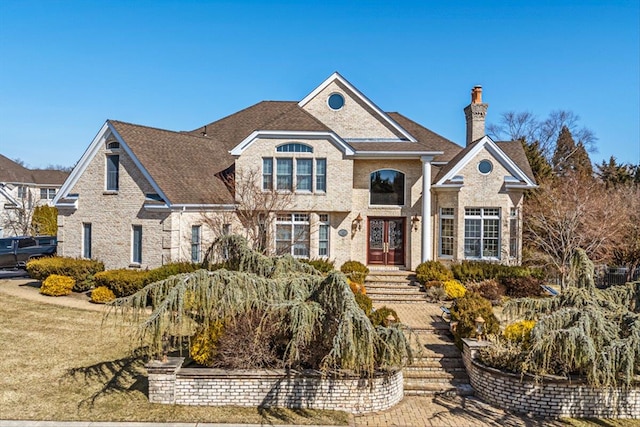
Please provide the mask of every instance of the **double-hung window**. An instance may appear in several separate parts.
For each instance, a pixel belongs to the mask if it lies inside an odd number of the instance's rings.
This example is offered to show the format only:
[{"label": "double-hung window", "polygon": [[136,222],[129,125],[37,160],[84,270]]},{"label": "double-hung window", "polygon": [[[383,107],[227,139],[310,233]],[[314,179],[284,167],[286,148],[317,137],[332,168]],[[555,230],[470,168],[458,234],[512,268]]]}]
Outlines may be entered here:
[{"label": "double-hung window", "polygon": [[510,212],[509,223],[509,241],[510,257],[514,258],[518,258],[519,252],[519,226],[518,210],[515,208],[511,208]]},{"label": "double-hung window", "polygon": [[330,227],[328,214],[320,214],[319,217],[318,242],[318,257],[329,257],[329,233]]},{"label": "double-hung window", "polygon": [[326,192],[326,159],[322,158],[318,158],[316,161],[316,192]]},{"label": "double-hung window", "polygon": [[55,198],[56,191],[55,188],[41,188],[40,191],[40,198],[42,199],[46,199],[50,200],[54,198]]},{"label": "double-hung window", "polygon": [[498,259],[500,256],[500,208],[465,208],[465,232],[464,253],[466,258],[491,259]]},{"label": "double-hung window", "polygon": [[132,228],[132,262],[135,264],[142,264],[142,225],[134,225]]},{"label": "double-hung window", "polygon": [[276,189],[279,190],[293,191],[293,158],[277,158],[276,161],[277,168],[276,177]]},{"label": "double-hung window", "polygon": [[201,225],[195,225],[191,227],[191,262],[197,263],[201,261]]},{"label": "double-hung window", "polygon": [[309,249],[310,245],[309,238],[310,234],[309,229],[309,215],[305,213],[295,213],[291,214],[277,214],[276,225],[276,251],[278,255],[290,254],[296,257],[301,257],[308,258],[310,251]]},{"label": "double-hung window", "polygon": [[440,256],[447,257],[453,257],[454,253],[454,208],[440,208],[440,240],[439,244],[440,252]]},{"label": "double-hung window", "polygon": [[313,190],[312,185],[312,178],[313,160],[305,158],[297,158],[296,161],[296,190],[301,191],[306,191],[310,192]]},{"label": "double-hung window", "polygon": [[263,181],[262,186],[263,190],[273,190],[273,158],[263,158],[263,164],[262,179]]},{"label": "double-hung window", "polygon": [[106,160],[107,165],[106,186],[107,191],[119,191],[119,155],[111,154],[112,155],[107,155]]}]

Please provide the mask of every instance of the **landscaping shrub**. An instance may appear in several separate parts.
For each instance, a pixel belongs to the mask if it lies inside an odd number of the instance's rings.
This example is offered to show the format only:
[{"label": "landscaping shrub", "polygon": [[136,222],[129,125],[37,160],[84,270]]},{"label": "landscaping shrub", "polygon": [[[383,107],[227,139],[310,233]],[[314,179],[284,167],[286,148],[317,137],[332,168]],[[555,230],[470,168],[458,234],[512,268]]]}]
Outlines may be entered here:
[{"label": "landscaping shrub", "polygon": [[[433,286],[454,278],[452,273],[445,265],[438,261],[427,261],[418,265],[416,269],[416,278],[425,287]],[[429,283],[434,282],[436,283]]]},{"label": "landscaping shrub", "polygon": [[[369,317],[370,321],[374,327],[381,326],[388,327],[392,323],[399,323],[400,321],[396,311],[394,309],[384,306],[383,306],[370,313]],[[390,322],[389,317],[393,318]]]},{"label": "landscaping shrub", "polygon": [[504,278],[502,282],[506,288],[506,295],[513,298],[532,297],[538,297],[544,295],[544,291],[541,286],[544,282],[542,280],[532,276],[526,277],[512,277]]},{"label": "landscaping shrub", "polygon": [[451,279],[453,280],[448,280],[443,283],[443,288],[448,299],[453,299],[459,298],[464,296],[466,292],[466,289],[459,281]]},{"label": "landscaping shrub", "polygon": [[32,260],[28,262],[26,268],[31,278],[42,281],[46,279],[52,274],[72,277],[75,281],[73,291],[78,292],[83,292],[94,286],[94,275],[99,272],[104,271],[104,263],[95,260],[85,259],[79,259],[64,257],[50,257]]},{"label": "landscaping shrub", "polygon": [[217,354],[218,343],[224,332],[224,323],[218,320],[209,325],[209,327],[201,330],[194,335],[191,339],[189,347],[190,356],[196,363],[207,366],[212,366]]},{"label": "landscaping shrub", "polygon": [[40,293],[45,295],[52,296],[62,296],[71,294],[75,283],[75,280],[71,277],[52,274],[43,281],[40,289]]},{"label": "landscaping shrub", "polygon": [[173,263],[170,263],[154,269],[147,271],[147,283],[153,283],[158,281],[163,280],[171,276],[184,273],[190,273],[197,270],[201,268],[199,264],[188,262],[177,262]]},{"label": "landscaping shrub", "polygon": [[527,348],[529,344],[531,339],[531,331],[537,322],[530,320],[523,320],[521,321],[515,322],[508,325],[503,332],[503,336],[509,341],[515,343],[522,344]]},{"label": "landscaping shrub", "polygon": [[480,316],[485,320],[484,329],[484,334],[497,334],[499,331],[499,322],[493,313],[491,303],[476,292],[468,291],[463,297],[456,299],[451,309],[451,320],[457,322],[457,326],[454,331],[454,336],[456,344],[461,350],[462,346],[462,338],[477,338],[475,319]]},{"label": "landscaping shrub", "polygon": [[95,276],[95,280],[96,286],[104,286],[111,290],[118,298],[131,295],[144,287],[148,283],[148,278],[149,276],[147,271],[133,270],[120,269],[116,270],[111,270],[98,273]]},{"label": "landscaping shrub", "polygon": [[103,304],[112,301],[116,298],[112,290],[111,290],[105,286],[99,286],[91,291],[91,302],[99,304]]},{"label": "landscaping shrub", "polygon": [[360,308],[364,311],[368,318],[371,315],[373,306],[372,300],[367,295],[360,293],[354,293],[354,295],[356,302]]},{"label": "landscaping shrub", "polygon": [[499,303],[506,294],[506,287],[499,282],[495,279],[487,279],[480,282],[471,282],[466,285],[467,289],[472,290],[479,293],[482,297],[487,299],[495,305]]},{"label": "landscaping shrub", "polygon": [[448,297],[442,285],[437,286],[431,286],[426,288],[426,296],[428,301],[433,302],[439,302],[444,300]]},{"label": "landscaping shrub", "polygon": [[494,263],[478,261],[462,261],[451,266],[451,270],[455,278],[463,283],[474,281],[479,282],[490,279],[496,279],[501,281],[506,278],[511,278],[526,277],[541,274],[529,268],[520,266],[511,266]]},{"label": "landscaping shrub", "polygon": [[347,277],[347,282],[352,292],[355,294],[361,293],[366,295],[366,289],[364,285],[363,284],[359,284],[355,282],[348,278]]},{"label": "landscaping shrub", "polygon": [[366,278],[369,273],[369,269],[363,264],[357,261],[347,261],[341,266],[340,270],[349,278],[353,281],[359,284],[364,284]]},{"label": "landscaping shrub", "polygon": [[312,266],[317,270],[322,273],[327,274],[335,269],[334,262],[329,260],[320,258],[321,259],[302,259],[300,260]]}]

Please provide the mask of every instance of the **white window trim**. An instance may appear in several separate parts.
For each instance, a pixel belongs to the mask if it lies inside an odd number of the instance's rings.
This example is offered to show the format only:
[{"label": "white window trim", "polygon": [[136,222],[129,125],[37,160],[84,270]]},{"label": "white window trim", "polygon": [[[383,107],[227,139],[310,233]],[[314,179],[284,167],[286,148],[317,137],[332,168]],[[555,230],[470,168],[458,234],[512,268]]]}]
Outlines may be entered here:
[{"label": "white window trim", "polygon": [[[502,246],[501,219],[501,209],[496,207],[465,207],[464,222],[465,230],[464,228],[463,245],[463,249],[464,259],[475,260],[500,260],[501,256]],[[466,219],[471,219],[480,220],[480,256],[467,256],[464,252],[464,248],[466,245]],[[498,244],[497,251],[498,256],[484,256],[483,245],[485,239],[484,220],[488,219],[497,220],[498,222],[498,233],[497,240]],[[467,209],[480,209],[480,215],[467,215]],[[489,209],[498,211],[498,215],[489,215],[485,214],[485,210],[489,210]]]},{"label": "white window trim", "polygon": [[[329,214],[319,214],[318,219],[318,250],[318,258],[328,259],[330,258],[331,250],[331,231],[330,218]],[[327,245],[326,250],[327,253],[323,255],[320,254],[320,227],[327,227],[327,235],[326,240],[322,240],[322,242],[326,242]],[[322,219],[322,216],[326,216],[326,219]]]},{"label": "white window trim", "polygon": [[[285,213],[280,213],[276,215],[274,238],[274,243],[277,254],[278,252],[278,248],[277,229],[278,225],[285,225],[291,227],[291,240],[288,242],[289,246],[289,254],[295,258],[310,258],[311,240],[311,227],[310,214],[307,212],[287,212]],[[306,240],[307,255],[296,255],[294,251],[296,243],[301,243],[296,240],[295,229],[295,225],[305,225],[307,228],[307,242]],[[296,215],[301,215],[306,216],[306,220],[296,220]],[[286,215],[288,219],[283,219]]]},{"label": "white window trim", "polygon": [[[317,194],[321,195],[327,193],[328,182],[327,177],[327,161],[326,157],[321,157],[309,156],[309,152],[285,152],[290,156],[284,156],[262,157],[261,172],[262,181],[260,185],[262,191],[267,192],[274,191],[284,193],[309,194]],[[292,182],[291,190],[277,188],[278,178],[278,160],[282,159],[291,160],[292,164],[291,182]],[[311,190],[303,189],[298,189],[298,160],[311,160]],[[319,190],[318,185],[317,164],[318,160],[324,160],[325,168],[324,178],[325,190]],[[271,189],[265,188],[264,181],[265,176],[264,169],[264,161],[269,159],[271,160]]]},{"label": "white window trim", "polygon": [[[131,230],[131,266],[141,266],[143,259],[143,230],[141,225],[133,224]],[[139,245],[140,259],[136,261],[136,253],[135,248],[136,244],[135,239],[135,232],[136,228],[140,228],[140,240]]]},{"label": "white window trim", "polygon": [[[455,208],[444,208],[440,207],[439,224],[439,230],[438,253],[440,258],[447,259],[453,259],[456,251],[455,246]],[[452,240],[452,254],[443,254],[442,248],[443,246],[443,219],[451,219],[453,222],[453,235],[451,236]],[[454,213],[450,214],[443,214],[444,209],[452,209]]]}]

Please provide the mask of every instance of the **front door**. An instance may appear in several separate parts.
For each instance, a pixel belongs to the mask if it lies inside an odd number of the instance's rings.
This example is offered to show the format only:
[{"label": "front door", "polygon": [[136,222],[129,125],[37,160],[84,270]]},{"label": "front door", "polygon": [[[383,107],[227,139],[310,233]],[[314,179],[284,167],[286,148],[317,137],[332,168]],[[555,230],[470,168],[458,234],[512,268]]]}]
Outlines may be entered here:
[{"label": "front door", "polygon": [[405,218],[370,218],[368,220],[368,264],[375,265],[404,265],[404,250]]}]

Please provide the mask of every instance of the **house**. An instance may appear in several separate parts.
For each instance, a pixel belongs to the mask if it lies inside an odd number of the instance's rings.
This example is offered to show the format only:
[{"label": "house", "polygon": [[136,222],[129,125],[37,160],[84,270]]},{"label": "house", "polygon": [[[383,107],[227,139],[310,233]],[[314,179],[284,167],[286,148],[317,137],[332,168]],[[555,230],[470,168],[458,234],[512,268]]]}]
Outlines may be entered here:
[{"label": "house", "polygon": [[56,170],[29,169],[0,154],[0,237],[7,237],[28,234],[33,211],[36,206],[45,205],[52,206],[54,197],[68,176],[68,172]]},{"label": "house", "polygon": [[[209,242],[221,233],[247,234],[250,228],[240,214],[254,211],[260,220],[262,244],[275,253],[290,253],[296,257],[332,259],[339,265],[348,260],[357,260],[371,267],[413,269],[422,261],[435,259],[450,262],[468,259],[513,263],[520,262],[523,192],[537,186],[520,142],[495,142],[484,133],[487,104],[482,102],[482,87],[473,87],[470,106],[466,107],[467,136],[464,148],[400,114],[383,111],[340,74],[334,73],[300,101],[264,101],[191,131],[178,132],[110,120],[103,125],[54,200],[59,210],[59,255],[100,259],[109,268],[137,267],[150,268],[174,261],[200,261]],[[240,189],[250,180],[253,184],[252,206]],[[286,199],[283,205],[260,199],[266,195]]]}]

